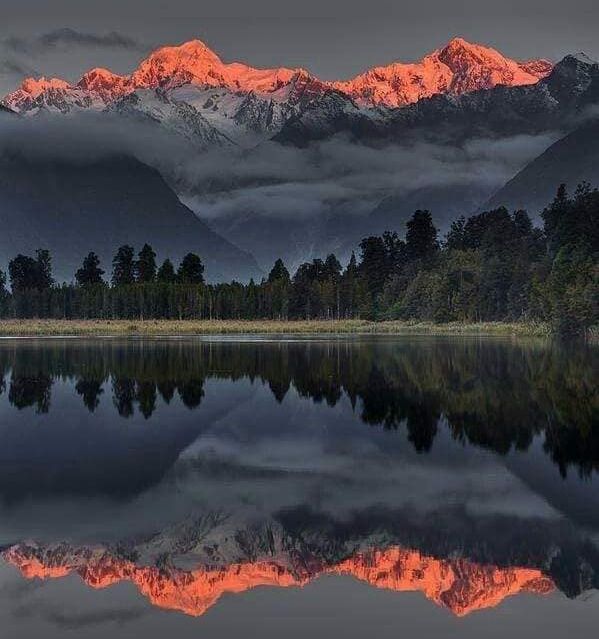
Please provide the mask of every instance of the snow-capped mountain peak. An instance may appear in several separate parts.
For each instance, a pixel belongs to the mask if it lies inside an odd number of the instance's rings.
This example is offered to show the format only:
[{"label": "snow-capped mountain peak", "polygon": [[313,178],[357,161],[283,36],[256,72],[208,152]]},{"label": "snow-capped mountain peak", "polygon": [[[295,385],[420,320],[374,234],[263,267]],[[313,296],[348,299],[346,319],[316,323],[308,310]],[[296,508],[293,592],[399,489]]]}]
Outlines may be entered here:
[{"label": "snow-capped mountain peak", "polygon": [[164,47],[156,51],[143,61],[130,77],[128,84],[131,89],[146,88],[172,88],[186,84],[201,86],[226,87],[233,91],[250,92],[272,92],[289,82],[298,70],[282,68],[258,69],[239,62],[223,63],[219,56],[199,40],[193,40],[178,46]]},{"label": "snow-capped mountain peak", "polygon": [[57,78],[49,78],[41,77],[37,79],[33,78],[28,78],[23,81],[19,89],[33,98],[37,97],[45,91],[54,90],[62,90],[69,89],[70,85],[64,80]]},{"label": "snow-capped mountain peak", "polygon": [[459,94],[480,89],[491,88],[499,84],[510,86],[533,84],[550,72],[553,65],[545,60],[535,60],[522,63],[505,57],[495,49],[469,43],[461,38],[454,38],[445,48],[438,52],[438,59],[450,69],[453,75],[449,89],[450,93]]},{"label": "snow-capped mountain peak", "polygon": [[200,40],[193,40],[178,46],[169,46],[158,49],[145,59],[141,63],[130,77],[128,83],[131,89],[145,88],[172,87],[189,83],[219,86],[224,82],[221,71],[223,65],[219,57]]},{"label": "snow-capped mountain peak", "polygon": [[482,89],[488,89],[500,84],[511,86],[534,84],[550,73],[553,65],[545,60],[519,62],[506,57],[494,49],[470,42],[456,36],[444,47],[435,51],[414,63],[395,62],[387,66],[377,67],[344,82],[334,82],[333,86],[363,104],[382,105],[393,107],[403,106],[438,93],[460,94]]},{"label": "snow-capped mountain peak", "polygon": [[25,79],[17,90],[7,96],[2,102],[9,109],[18,113],[34,114],[42,110],[65,113],[78,109],[87,109],[96,105],[99,99],[98,95],[78,86],[74,86],[61,79],[40,77],[36,79],[30,78]]},{"label": "snow-capped mountain peak", "polygon": [[101,96],[104,101],[108,103],[124,95],[127,91],[127,77],[116,74],[105,68],[94,68],[84,74],[77,84],[79,88],[96,93]]}]

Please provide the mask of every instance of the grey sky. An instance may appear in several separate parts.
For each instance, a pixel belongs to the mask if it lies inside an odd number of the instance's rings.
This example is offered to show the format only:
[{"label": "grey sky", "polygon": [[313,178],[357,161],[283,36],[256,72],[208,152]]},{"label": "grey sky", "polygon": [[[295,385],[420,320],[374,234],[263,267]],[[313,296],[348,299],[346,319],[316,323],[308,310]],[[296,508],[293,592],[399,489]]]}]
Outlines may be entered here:
[{"label": "grey sky", "polygon": [[[367,5],[348,2],[304,0],[291,10],[272,0],[221,0],[216,11],[195,0],[111,0],[84,3],[72,0],[20,0],[17,6],[3,7],[0,37],[0,94],[10,90],[23,71],[76,79],[90,66],[107,66],[118,72],[130,72],[146,51],[161,44],[176,43],[196,37],[202,39],[226,61],[242,60],[257,66],[304,66],[323,78],[348,77],[372,65],[418,58],[456,35],[493,46],[515,58],[544,57],[558,59],[568,52],[584,51],[593,58],[599,57],[599,41],[596,36],[599,19],[599,5],[591,0],[532,0],[493,2],[466,0],[458,4],[436,0],[421,0],[406,7],[383,0],[370,0]],[[56,43],[28,51],[16,51],[6,47],[6,39],[16,38],[21,42],[36,41],[40,35],[67,27],[86,34],[103,35],[113,32],[140,42],[138,47],[114,46],[81,42]]]}]

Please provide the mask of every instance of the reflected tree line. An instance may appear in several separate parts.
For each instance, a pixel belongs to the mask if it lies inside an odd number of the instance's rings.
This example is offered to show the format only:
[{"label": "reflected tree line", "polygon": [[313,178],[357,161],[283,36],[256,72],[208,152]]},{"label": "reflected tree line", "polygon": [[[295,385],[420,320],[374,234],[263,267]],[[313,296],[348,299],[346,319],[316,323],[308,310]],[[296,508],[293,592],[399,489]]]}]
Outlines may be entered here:
[{"label": "reflected tree line", "polygon": [[191,410],[201,406],[207,379],[246,380],[267,384],[277,402],[283,402],[290,392],[312,401],[333,406],[346,397],[363,423],[404,432],[418,453],[430,451],[439,430],[447,427],[455,440],[505,454],[513,450],[526,450],[538,434],[544,437],[544,448],[565,476],[570,465],[584,477],[599,469],[599,372],[596,349],[578,347],[575,351],[556,345],[444,340],[399,343],[384,340],[359,344],[343,340],[336,342],[250,344],[198,342],[125,342],[2,346],[0,350],[0,391],[17,410],[32,407],[41,414],[51,410],[52,387],[55,380],[69,381],[87,409],[93,413],[106,400],[111,401],[121,417],[128,418],[137,412],[148,420],[161,404],[179,403]]}]

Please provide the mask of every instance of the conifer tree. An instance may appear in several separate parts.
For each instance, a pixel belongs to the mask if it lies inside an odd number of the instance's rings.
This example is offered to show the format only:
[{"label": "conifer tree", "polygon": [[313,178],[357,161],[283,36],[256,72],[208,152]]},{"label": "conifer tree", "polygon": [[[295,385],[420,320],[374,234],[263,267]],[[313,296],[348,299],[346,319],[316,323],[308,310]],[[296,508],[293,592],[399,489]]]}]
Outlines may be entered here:
[{"label": "conifer tree", "polygon": [[135,273],[134,250],[130,245],[123,245],[118,249],[113,261],[112,286],[121,286],[134,283],[135,279]]},{"label": "conifer tree", "polygon": [[433,223],[431,213],[427,210],[417,210],[406,224],[406,256],[409,261],[420,260],[426,260],[432,256],[438,249],[439,245],[437,237],[438,232]]},{"label": "conifer tree", "polygon": [[145,243],[138,255],[138,259],[135,266],[136,268],[136,280],[141,283],[152,283],[156,278],[156,273],[157,269],[156,262],[156,254],[150,245]]},{"label": "conifer tree", "polygon": [[37,284],[36,288],[39,290],[44,290],[50,288],[54,282],[52,275],[51,255],[49,251],[45,249],[39,249],[36,251],[37,273]]},{"label": "conifer tree", "polygon": [[194,284],[202,284],[204,281],[203,274],[204,270],[204,266],[199,256],[193,253],[187,253],[184,257],[179,267],[177,275],[178,279],[181,283]]},{"label": "conifer tree", "polygon": [[100,261],[98,256],[93,252],[91,252],[84,258],[82,268],[78,269],[75,275],[76,282],[78,286],[91,286],[101,284],[103,283],[103,276],[105,272],[100,267]]},{"label": "conifer tree", "polygon": [[175,271],[173,264],[170,259],[166,258],[158,270],[156,278],[158,282],[165,283],[171,283],[175,282],[177,277]]},{"label": "conifer tree", "polygon": [[276,281],[283,281],[289,283],[290,281],[290,275],[282,259],[278,258],[276,261],[268,276],[268,282],[272,283]]},{"label": "conifer tree", "polygon": [[46,250],[38,249],[36,252],[36,258],[19,254],[9,264],[9,274],[11,286],[13,292],[18,292],[26,290],[35,290],[40,291],[45,290],[51,287],[53,283],[50,252]]},{"label": "conifer tree", "polygon": [[29,290],[36,290],[38,282],[38,264],[34,258],[20,254],[9,262],[9,274],[10,284],[13,294]]}]

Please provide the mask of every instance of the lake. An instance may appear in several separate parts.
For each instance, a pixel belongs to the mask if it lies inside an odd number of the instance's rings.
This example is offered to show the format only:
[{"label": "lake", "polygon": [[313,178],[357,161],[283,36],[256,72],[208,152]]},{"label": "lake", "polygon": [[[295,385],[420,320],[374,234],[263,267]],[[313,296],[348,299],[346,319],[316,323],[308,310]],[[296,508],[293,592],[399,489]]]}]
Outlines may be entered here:
[{"label": "lake", "polygon": [[264,637],[478,637],[588,636],[599,628],[599,367],[596,346],[565,347],[540,341],[471,337],[354,337],[318,338],[25,339],[0,341],[0,626],[4,638],[236,637],[242,633]]}]

